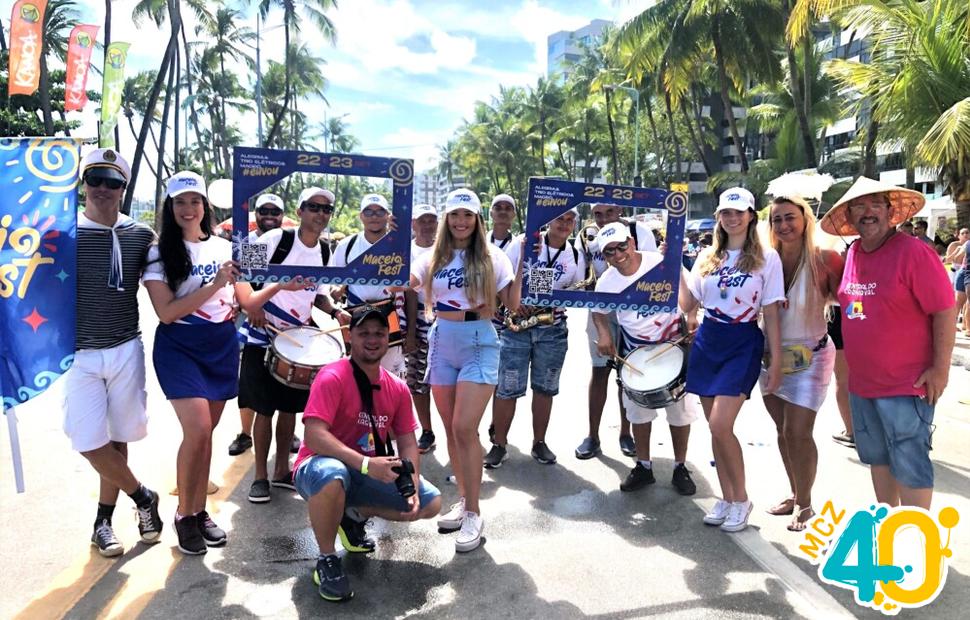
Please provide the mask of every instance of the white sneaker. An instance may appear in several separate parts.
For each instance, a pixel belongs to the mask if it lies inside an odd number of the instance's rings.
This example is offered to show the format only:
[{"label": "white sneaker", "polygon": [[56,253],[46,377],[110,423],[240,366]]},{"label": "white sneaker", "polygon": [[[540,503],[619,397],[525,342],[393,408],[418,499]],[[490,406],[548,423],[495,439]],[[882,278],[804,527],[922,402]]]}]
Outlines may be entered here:
[{"label": "white sneaker", "polygon": [[465,498],[461,497],[458,502],[454,503],[446,514],[440,515],[436,525],[443,530],[453,531],[461,529],[465,515]]},{"label": "white sneaker", "polygon": [[456,539],[456,551],[462,553],[471,551],[478,547],[481,543],[481,535],[484,528],[484,521],[480,515],[472,512],[466,512],[461,527],[461,529]]},{"label": "white sneaker", "polygon": [[735,502],[730,505],[727,517],[720,526],[720,530],[728,532],[738,532],[744,530],[748,524],[748,520],[753,508],[753,504],[750,500],[743,502]]},{"label": "white sneaker", "polygon": [[703,521],[705,524],[717,526],[725,522],[727,516],[732,503],[719,499],[711,510],[703,517]]}]

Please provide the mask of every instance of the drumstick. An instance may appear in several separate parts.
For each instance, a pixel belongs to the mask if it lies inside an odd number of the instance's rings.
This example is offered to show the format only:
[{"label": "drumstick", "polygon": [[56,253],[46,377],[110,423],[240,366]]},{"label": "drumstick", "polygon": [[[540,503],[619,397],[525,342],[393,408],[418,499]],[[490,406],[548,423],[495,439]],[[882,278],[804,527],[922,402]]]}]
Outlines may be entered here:
[{"label": "drumstick", "polygon": [[264,326],[271,331],[279,335],[291,343],[300,348],[303,348],[303,345],[298,341],[281,330],[272,325],[268,323]]},{"label": "drumstick", "polygon": [[[643,376],[643,372],[628,362],[623,358],[617,355],[613,355],[614,360],[619,361],[623,365],[627,366],[634,372],[639,375]],[[598,345],[598,341],[593,341],[593,345]]]},{"label": "drumstick", "polygon": [[321,335],[328,334],[339,331],[343,329],[349,329],[349,324],[347,325],[342,325],[324,330],[320,330],[319,332],[314,334],[313,337]]},{"label": "drumstick", "polygon": [[671,342],[666,346],[660,349],[647,359],[642,362],[645,364],[655,359],[665,353],[679,344],[688,338],[688,335],[685,335],[677,340]]}]

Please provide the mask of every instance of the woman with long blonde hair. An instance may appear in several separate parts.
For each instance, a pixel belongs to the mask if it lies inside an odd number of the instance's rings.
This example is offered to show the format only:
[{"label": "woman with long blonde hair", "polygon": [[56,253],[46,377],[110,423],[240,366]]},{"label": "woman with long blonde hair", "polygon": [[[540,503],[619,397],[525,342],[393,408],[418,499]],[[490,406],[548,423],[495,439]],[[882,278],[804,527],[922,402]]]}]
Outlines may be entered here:
[{"label": "woman with long blonde hair", "polygon": [[759,375],[766,337],[757,324],[762,313],[772,362],[762,392],[773,392],[781,381],[778,305],[784,298],[781,262],[776,250],[762,247],[758,235],[754,196],[745,188],[731,188],[721,193],[715,214],[716,222],[713,245],[698,258],[688,284],[691,296],[681,307],[690,317],[700,303],[705,309],[704,320],[698,330],[689,356],[686,391],[700,396],[705,415],[709,421],[716,467],[723,496],[703,519],[706,524],[719,526],[723,531],[736,532],[746,528],[752,505],[746,493],[743,456],[740,444],[734,433],[734,425],[742,405],[749,397]]},{"label": "woman with long blonde hair", "polygon": [[456,542],[457,552],[468,552],[479,546],[484,525],[479,505],[482,470],[482,448],[478,435],[478,428],[486,406],[498,382],[499,340],[491,321],[499,301],[513,312],[519,307],[521,288],[521,269],[515,270],[507,256],[487,242],[478,196],[466,189],[458,189],[448,195],[433,250],[419,257],[412,265],[410,286],[424,288],[427,308],[435,308],[436,320],[429,332],[428,369],[426,379],[445,428],[449,455],[458,486],[459,499],[438,521],[439,529],[450,531],[460,530]]},{"label": "woman with long blonde hair", "polygon": [[[777,428],[779,449],[791,487],[792,495],[767,511],[774,515],[794,515],[788,530],[801,532],[814,514],[811,495],[817,468],[817,449],[813,436],[815,417],[825,398],[835,362],[835,347],[827,334],[826,303],[836,296],[841,279],[843,262],[838,253],[816,247],[814,242],[815,218],[810,207],[800,196],[776,197],[771,204],[769,218],[769,241],[782,261],[785,298],[779,310],[782,352],[781,364],[783,376],[780,386],[770,394],[763,392],[764,403]],[[760,379],[762,388],[766,387],[769,377],[763,369]]]}]

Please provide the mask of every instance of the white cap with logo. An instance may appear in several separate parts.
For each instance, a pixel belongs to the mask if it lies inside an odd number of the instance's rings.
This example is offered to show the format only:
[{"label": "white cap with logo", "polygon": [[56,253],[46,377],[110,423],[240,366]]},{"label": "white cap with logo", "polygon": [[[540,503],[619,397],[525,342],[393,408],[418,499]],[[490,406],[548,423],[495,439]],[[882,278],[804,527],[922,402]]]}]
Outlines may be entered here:
[{"label": "white cap with logo", "polygon": [[300,193],[298,205],[302,207],[303,204],[315,197],[320,196],[325,197],[332,206],[335,202],[335,196],[331,191],[317,187],[307,187]]},{"label": "white cap with logo", "polygon": [[381,194],[371,193],[373,194],[368,194],[363,197],[360,203],[360,210],[362,211],[373,205],[379,206],[389,213],[391,213],[391,209],[386,199]]},{"label": "white cap with logo", "polygon": [[607,245],[611,243],[622,242],[628,239],[632,239],[629,226],[621,222],[613,222],[603,227],[597,235],[595,242],[595,251],[601,251]]},{"label": "white cap with logo", "polygon": [[755,210],[755,199],[752,193],[747,189],[740,187],[734,187],[726,190],[720,194],[717,208],[715,210],[715,214],[723,210],[727,209],[740,211]]},{"label": "white cap with logo", "polygon": [[284,206],[283,200],[275,194],[269,193],[261,195],[257,198],[255,208],[259,208],[265,205],[271,205],[283,210]]},{"label": "white cap with logo", "polygon": [[414,206],[412,210],[412,220],[415,220],[424,215],[433,215],[437,220],[438,214],[434,206],[425,203],[421,203]]},{"label": "white cap with logo", "polygon": [[514,208],[516,204],[514,198],[507,194],[498,194],[494,196],[491,202],[492,207],[501,202],[509,203]]},{"label": "white cap with logo", "polygon": [[195,192],[200,194],[204,197],[207,196],[205,180],[198,174],[191,171],[183,171],[174,175],[168,180],[167,187],[167,196],[173,198],[179,195],[189,192]]},{"label": "white cap with logo", "polygon": [[471,190],[465,188],[462,188],[451,191],[446,197],[444,213],[447,214],[459,209],[465,209],[477,215],[481,213],[481,204],[477,195]]}]

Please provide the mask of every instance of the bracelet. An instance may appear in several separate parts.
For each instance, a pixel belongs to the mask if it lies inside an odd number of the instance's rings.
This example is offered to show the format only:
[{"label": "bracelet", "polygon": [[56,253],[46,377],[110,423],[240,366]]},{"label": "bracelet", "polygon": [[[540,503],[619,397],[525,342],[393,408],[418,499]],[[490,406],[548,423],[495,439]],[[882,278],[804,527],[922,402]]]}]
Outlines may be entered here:
[{"label": "bracelet", "polygon": [[360,471],[364,476],[368,475],[368,471],[369,457],[365,456],[363,459]]}]

